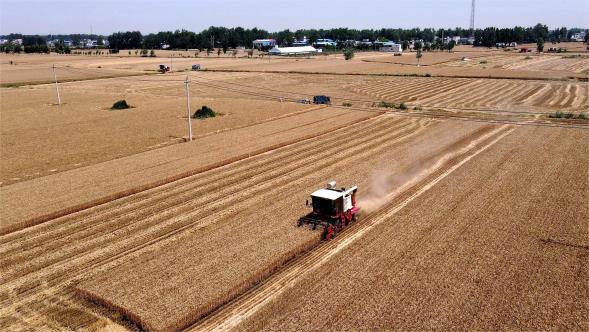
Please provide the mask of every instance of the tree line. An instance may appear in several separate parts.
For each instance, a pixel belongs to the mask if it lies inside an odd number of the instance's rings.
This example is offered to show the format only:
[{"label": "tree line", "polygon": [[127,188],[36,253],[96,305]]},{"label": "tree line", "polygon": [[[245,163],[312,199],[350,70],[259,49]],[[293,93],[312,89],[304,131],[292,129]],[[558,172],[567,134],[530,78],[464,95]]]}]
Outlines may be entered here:
[{"label": "tree line", "polygon": [[[256,28],[251,29],[216,27],[212,26],[198,33],[186,30],[166,31],[144,35],[138,31],[115,32],[107,37],[99,35],[76,34],[68,35],[46,35],[48,36],[12,34],[3,37],[9,40],[22,39],[25,50],[32,50],[42,52],[49,51],[46,45],[49,40],[59,40],[55,47],[62,45],[64,40],[71,40],[74,46],[80,45],[81,41],[85,39],[93,39],[98,40],[99,48],[103,39],[109,40],[109,48],[114,50],[127,49],[158,49],[165,45],[171,49],[188,49],[211,50],[217,48],[227,49],[241,46],[250,48],[254,39],[274,38],[280,46],[291,46],[294,41],[306,37],[312,43],[321,38],[328,38],[339,42],[337,48],[348,48],[352,46],[345,41],[360,41],[364,40],[377,41],[395,41],[404,43],[410,41],[421,41],[425,51],[430,47],[434,49],[441,48],[440,37],[455,37],[468,38],[471,34],[470,30],[458,27],[453,29],[414,28],[410,29],[365,29],[361,30],[345,28],[323,29],[300,29],[295,31],[285,30],[274,32]],[[588,30],[576,28],[572,29],[562,28],[551,30],[545,25],[540,23],[532,27],[497,28],[491,27],[474,30],[474,46],[492,47],[499,43],[535,43],[539,40],[557,42],[569,40],[574,33]],[[3,45],[5,52],[15,45]]]}]

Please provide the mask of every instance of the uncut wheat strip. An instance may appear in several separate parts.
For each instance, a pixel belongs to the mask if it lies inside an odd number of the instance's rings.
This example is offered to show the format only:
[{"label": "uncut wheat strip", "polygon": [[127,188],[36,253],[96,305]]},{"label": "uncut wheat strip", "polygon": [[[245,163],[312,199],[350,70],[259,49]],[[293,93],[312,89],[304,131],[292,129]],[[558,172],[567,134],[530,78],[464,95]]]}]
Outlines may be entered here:
[{"label": "uncut wheat strip", "polygon": [[558,104],[561,107],[570,107],[573,101],[576,97],[577,91],[577,86],[574,84],[567,84],[566,87],[564,94],[565,96],[562,101]]},{"label": "uncut wheat strip", "polygon": [[481,94],[487,92],[489,88],[489,85],[493,86],[493,85],[498,83],[496,82],[489,83],[485,81],[481,81],[475,86],[467,90],[462,91],[465,93],[461,94],[456,91],[453,96],[449,96],[445,98],[441,98],[438,104],[445,107],[453,107],[451,106],[460,107],[467,107],[468,105],[472,105],[471,100],[473,98],[475,98]]},{"label": "uncut wheat strip", "polygon": [[[250,173],[256,173],[261,165],[280,161],[284,157],[279,154],[273,154],[271,160],[261,160],[250,166],[242,163],[242,167],[236,167],[236,171],[223,169],[215,176],[207,173],[206,180],[204,183],[198,181],[195,183],[192,177],[187,180],[183,181],[184,183],[180,185],[167,185],[154,192],[164,193],[168,197],[189,191],[193,187],[198,186],[203,187],[201,191],[205,192],[226,184],[218,182],[224,178],[228,180],[232,174],[242,173],[246,171]],[[299,152],[306,152],[313,146],[314,142],[310,144],[300,146],[300,149],[293,149],[292,156],[291,151],[286,150],[291,157],[284,161],[292,161],[300,158]],[[111,222],[114,216],[111,214],[99,214],[93,218],[84,217],[84,221],[92,225],[96,226],[97,218],[106,218]],[[155,199],[160,199],[159,195],[150,195],[147,198],[146,203],[139,206],[140,209],[146,208],[146,205],[152,205]],[[334,137],[326,138],[329,140],[334,140],[335,144],[339,144],[340,138],[350,133],[340,131],[340,133],[335,133]],[[34,238],[31,243],[46,243],[47,237],[42,238]],[[356,128],[352,128],[351,134],[360,132],[364,130],[364,126]],[[31,232],[27,232],[22,237],[31,238]],[[65,234],[57,233],[55,237],[63,238]],[[69,226],[75,219],[70,217],[67,225]],[[160,205],[154,205],[151,209],[161,209]],[[57,223],[65,223],[67,219],[61,220]],[[374,123],[384,123],[381,120]],[[66,241],[73,240],[67,237]],[[17,247],[16,250],[24,250]],[[211,184],[215,186],[206,186]],[[4,250],[4,254],[8,253]],[[43,228],[44,234],[46,232]],[[379,127],[375,127],[377,130]],[[4,265],[0,263],[0,266]],[[29,244],[23,245],[28,246]]]},{"label": "uncut wheat strip", "polygon": [[396,91],[404,89],[408,89],[416,87],[422,82],[415,79],[407,79],[405,80],[396,80],[388,81],[390,80],[383,81],[379,81],[373,82],[373,84],[365,89],[365,91],[369,92],[378,96],[379,97],[383,96],[384,93],[391,91]]},{"label": "uncut wheat strip", "polygon": [[[77,257],[76,259],[68,261],[53,267],[53,269],[58,271],[54,271],[53,275],[59,275],[63,273],[64,273],[63,269],[59,270],[57,270],[57,269],[64,264],[72,265],[72,266],[76,266],[76,265],[80,259],[86,259],[86,261],[91,262],[98,260],[98,257],[96,257],[96,253],[90,253],[89,255],[85,255],[81,257]],[[359,154],[354,151],[351,152],[352,156],[353,157],[359,155]],[[172,229],[173,234],[174,233],[175,235],[178,231],[177,227]],[[194,223],[188,223],[188,225],[183,228],[194,226],[193,225]],[[35,279],[34,273],[31,274],[33,275],[27,277],[29,277],[29,279]],[[110,247],[105,249],[112,251],[112,246]],[[169,234],[168,232],[161,236],[168,236]],[[266,190],[259,190],[262,192],[269,192]],[[407,133],[410,135],[415,134],[415,130],[413,133]],[[362,148],[362,144],[359,151],[363,151]],[[46,270],[43,274],[47,274]],[[206,226],[207,225],[202,225],[202,227]],[[72,269],[71,268],[67,270],[69,271]],[[273,193],[269,193],[270,196]],[[104,252],[102,256],[106,256],[104,254]],[[80,262],[84,264],[84,261]],[[13,285],[7,285],[10,286],[15,286]],[[419,131],[419,128],[416,130]],[[388,139],[388,137],[384,140]],[[377,145],[379,144],[381,143],[377,143]],[[198,223],[198,221],[196,222],[195,223]],[[215,221],[214,219],[213,222]]]},{"label": "uncut wheat strip", "polygon": [[382,97],[387,99],[397,101],[401,101],[407,98],[407,96],[418,91],[423,91],[424,89],[428,89],[437,85],[439,81],[438,79],[433,79],[428,81],[426,80],[416,80],[415,84],[406,85],[402,85],[401,87],[393,89],[393,88],[387,90],[385,95],[384,93]]},{"label": "uncut wheat strip", "polygon": [[[304,160],[300,160],[299,164],[289,165],[288,169],[280,168],[272,172],[261,172],[261,177],[263,174],[263,181],[268,181],[277,177],[280,172],[287,173],[300,167],[309,162],[319,161],[330,155],[336,150],[346,148],[340,144],[331,150],[327,150],[313,156],[316,159],[309,161],[308,158]],[[232,187],[227,187],[216,193],[214,198],[210,199],[211,203],[218,203],[223,202],[222,197],[231,196],[230,192],[240,191],[245,188],[251,187],[259,183],[256,177],[252,177],[246,181],[238,183],[241,189],[237,189]],[[30,269],[25,269],[29,263],[38,263],[30,265],[37,267],[41,264],[37,261],[42,258],[33,258],[28,259],[26,264],[19,264],[17,269],[13,268],[7,273],[6,277],[14,278],[19,270],[21,274]],[[59,253],[63,257],[70,258],[70,252],[69,248],[60,247]],[[97,234],[89,240],[95,244],[92,248],[99,246],[102,242],[99,242],[102,238]],[[180,211],[171,209],[165,211],[166,217],[181,213],[186,213],[189,211]],[[131,233],[134,231],[128,229],[123,225],[115,224],[117,231]],[[149,223],[150,218],[144,219],[137,226],[143,228],[153,223]],[[105,243],[114,241],[111,237],[112,233],[108,232],[104,241]],[[189,206],[200,205],[199,199],[191,201]],[[83,244],[75,243],[71,250],[74,250]],[[132,216],[131,220],[141,220],[140,216]],[[54,258],[45,263],[49,264],[61,258]],[[372,134],[375,138],[382,134],[378,132]],[[387,131],[394,128],[383,128],[383,131]],[[161,222],[159,218],[152,222],[157,223]],[[349,143],[348,146],[353,147],[354,143]],[[372,137],[366,136],[365,138],[370,140]],[[400,126],[405,126],[403,122]],[[204,210],[200,212],[206,213]]]},{"label": "uncut wheat strip", "polygon": [[363,93],[380,98],[387,98],[393,93],[395,93],[409,89],[419,86],[420,82],[412,82],[406,83],[400,82],[392,84],[389,84],[389,82],[383,82],[374,85],[370,88],[364,90]]},{"label": "uncut wheat strip", "polygon": [[517,104],[519,100],[525,97],[523,96],[528,96],[534,92],[539,88],[533,85],[519,83],[514,86],[504,95],[504,99],[498,96],[487,101],[487,104],[501,106],[505,107],[506,106],[513,106]]},{"label": "uncut wheat strip", "polygon": [[579,109],[582,111],[589,109],[589,84],[587,83],[580,83],[579,85],[578,94],[573,102],[571,106],[575,109]]},{"label": "uncut wheat strip", "polygon": [[483,105],[487,107],[493,107],[498,109],[507,106],[513,106],[518,97],[518,96],[527,94],[531,90],[535,87],[525,84],[519,83],[513,83],[503,88],[507,92],[498,91],[495,96],[485,99],[484,103]]},{"label": "uncut wheat strip", "polygon": [[487,88],[486,83],[487,85],[487,80],[476,80],[462,87],[457,88],[449,93],[441,94],[432,99],[436,101],[433,105],[445,107],[445,106],[457,104],[457,101],[462,101],[469,96],[476,95],[479,91],[483,91]]},{"label": "uncut wheat strip", "polygon": [[552,94],[550,99],[548,100],[544,106],[550,106],[552,107],[556,105],[560,104],[566,93],[566,88],[568,87],[564,84],[559,84],[557,88],[555,89],[553,94]]},{"label": "uncut wheat strip", "polygon": [[[503,126],[493,134],[503,133],[487,144],[473,152],[423,187],[400,204],[395,206],[382,216],[364,221],[361,229],[353,233],[349,233],[325,244],[324,247],[329,247],[323,255],[311,258],[315,263],[303,271],[298,270],[296,265],[292,268],[287,267],[255,289],[244,297],[247,302],[252,304],[239,307],[240,303],[239,299],[222,310],[191,327],[191,331],[223,331],[235,328],[244,320],[250,317],[268,303],[288,289],[292,287],[302,278],[329,260],[339,252],[347,247],[375,227],[395,214],[407,205],[471,159],[480,154],[506,136],[514,129],[506,130]],[[271,289],[276,278],[282,285],[270,291],[265,289]],[[290,278],[288,284],[279,278]],[[469,146],[471,150],[476,148],[477,144]],[[303,255],[302,259],[309,258]]]},{"label": "uncut wheat strip", "polygon": [[[417,94],[415,96],[421,99],[421,97],[425,96],[429,96],[436,97],[440,95],[444,95],[457,89],[461,87],[470,82],[469,80],[459,79],[442,79],[444,80],[439,80],[435,82],[432,86],[425,87]],[[427,99],[428,97],[424,98]]]},{"label": "uncut wheat strip", "polygon": [[517,97],[515,101],[518,105],[522,105],[526,104],[526,102],[533,98],[533,96],[537,95],[541,90],[545,88],[546,84],[534,84],[530,86],[534,87],[526,94]]},{"label": "uncut wheat strip", "polygon": [[448,81],[444,81],[436,83],[437,88],[429,89],[423,89],[418,93],[410,95],[412,96],[408,99],[411,101],[422,102],[430,99],[435,98],[441,94],[445,94],[454,91],[460,87],[468,83],[461,80],[460,81],[452,80]]},{"label": "uncut wheat strip", "polygon": [[530,96],[521,103],[528,106],[535,106],[542,105],[542,100],[543,100],[548,97],[551,93],[552,88],[552,84],[548,83],[541,83],[542,89],[539,90],[534,94]]},{"label": "uncut wheat strip", "polygon": [[434,103],[433,105],[443,104],[445,100],[465,93],[466,91],[470,91],[474,88],[478,86],[482,80],[461,79],[464,83],[463,85],[449,91],[438,93],[437,95],[424,98],[421,101],[421,103],[426,104]]},{"label": "uncut wheat strip", "polygon": [[483,107],[487,106],[490,100],[497,98],[502,99],[506,90],[513,86],[513,82],[494,82],[490,83],[486,90],[478,95],[478,96],[469,100],[468,107]]},{"label": "uncut wheat strip", "polygon": [[404,87],[396,91],[391,91],[396,95],[395,98],[399,100],[404,99],[410,98],[413,94],[418,93],[425,91],[430,90],[437,87],[444,82],[452,80],[448,79],[440,79],[434,78],[429,80],[420,80],[416,85],[408,87]]}]

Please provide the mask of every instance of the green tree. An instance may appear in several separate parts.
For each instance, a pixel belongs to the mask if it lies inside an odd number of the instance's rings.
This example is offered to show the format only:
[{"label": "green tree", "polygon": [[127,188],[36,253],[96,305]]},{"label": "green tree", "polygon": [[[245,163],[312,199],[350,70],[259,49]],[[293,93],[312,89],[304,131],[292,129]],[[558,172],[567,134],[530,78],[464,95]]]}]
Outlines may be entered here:
[{"label": "green tree", "polygon": [[409,41],[405,40],[402,43],[402,50],[405,51],[409,49]]},{"label": "green tree", "polygon": [[420,64],[420,60],[422,56],[422,52],[421,49],[417,49],[416,53],[416,57],[418,61],[418,65],[417,65],[419,68]]},{"label": "green tree", "polygon": [[538,53],[542,53],[544,49],[544,40],[543,38],[539,38],[536,43],[537,45],[537,51]]},{"label": "green tree", "polygon": [[345,60],[351,60],[354,56],[354,49],[352,48],[346,48],[343,52]]},{"label": "green tree", "polygon": [[446,47],[449,52],[451,52],[454,48],[456,44],[455,40],[451,40]]}]

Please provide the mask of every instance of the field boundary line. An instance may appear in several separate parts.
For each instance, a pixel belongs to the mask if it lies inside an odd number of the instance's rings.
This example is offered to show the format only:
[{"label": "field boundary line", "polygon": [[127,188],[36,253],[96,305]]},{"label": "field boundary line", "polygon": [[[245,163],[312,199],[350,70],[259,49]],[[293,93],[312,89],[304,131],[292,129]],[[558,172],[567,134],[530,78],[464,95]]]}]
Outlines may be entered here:
[{"label": "field boundary line", "polygon": [[536,77],[499,76],[484,76],[480,75],[476,76],[460,75],[430,74],[430,77],[425,74],[406,74],[384,73],[348,73],[326,72],[285,71],[271,70],[251,70],[229,69],[205,69],[207,68],[201,70],[201,72],[217,72],[240,73],[251,73],[274,74],[290,74],[313,75],[353,76],[384,77],[411,77],[434,78],[463,79],[480,79],[503,80],[515,80],[538,81],[555,81],[559,82],[570,81],[575,81],[588,82],[589,78],[585,77],[579,77],[571,76],[558,78]]},{"label": "field boundary line", "polygon": [[116,200],[122,198],[168,184],[179,180],[238,162],[279,149],[283,148],[308,140],[332,133],[335,130],[346,128],[373,119],[386,113],[387,112],[378,112],[344,124],[334,129],[332,128],[275,144],[217,162],[178,174],[163,179],[125,190],[80,204],[29,219],[25,221],[0,228],[0,236],[8,234],[52,220]]},{"label": "field boundary line", "polygon": [[[458,153],[468,153],[478,144],[500,134],[489,142],[464,158],[444,172],[420,188],[414,193],[390,210],[383,211],[372,218],[357,231],[344,237],[336,238],[330,242],[325,242],[323,247],[319,247],[317,252],[310,251],[308,255],[302,256],[299,262],[293,261],[283,269],[263,282],[257,287],[252,289],[239,297],[223,310],[223,308],[193,325],[189,330],[206,331],[226,331],[237,327],[241,322],[250,317],[275,298],[294,286],[299,280],[325,263],[338,253],[398,212],[424,193],[428,191],[437,184],[470,160],[482,153],[513,132],[516,128],[504,124],[496,130],[473,141],[467,147],[460,149]],[[453,157],[447,155],[442,157],[431,167],[422,172],[424,173],[435,174],[438,166]],[[388,197],[398,194],[396,191],[386,196]],[[415,184],[407,183],[404,187]]]}]

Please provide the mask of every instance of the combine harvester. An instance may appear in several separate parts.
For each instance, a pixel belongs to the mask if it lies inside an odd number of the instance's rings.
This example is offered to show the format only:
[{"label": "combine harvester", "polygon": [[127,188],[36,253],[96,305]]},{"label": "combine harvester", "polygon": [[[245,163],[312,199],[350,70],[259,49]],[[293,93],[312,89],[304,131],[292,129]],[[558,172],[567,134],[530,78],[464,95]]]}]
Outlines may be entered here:
[{"label": "combine harvester", "polygon": [[[330,181],[325,189],[319,189],[311,194],[311,206],[313,211],[304,217],[300,218],[297,226],[311,225],[314,230],[319,226],[324,228],[323,239],[328,240],[332,239],[336,234],[352,222],[357,220],[359,209],[356,204],[356,199],[357,185],[347,189],[345,188],[336,189],[336,181]],[[309,199],[305,204],[309,207]]]}]

